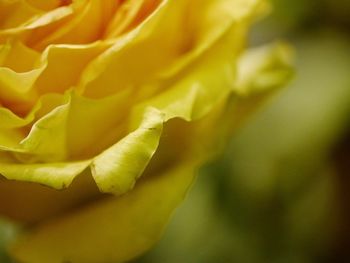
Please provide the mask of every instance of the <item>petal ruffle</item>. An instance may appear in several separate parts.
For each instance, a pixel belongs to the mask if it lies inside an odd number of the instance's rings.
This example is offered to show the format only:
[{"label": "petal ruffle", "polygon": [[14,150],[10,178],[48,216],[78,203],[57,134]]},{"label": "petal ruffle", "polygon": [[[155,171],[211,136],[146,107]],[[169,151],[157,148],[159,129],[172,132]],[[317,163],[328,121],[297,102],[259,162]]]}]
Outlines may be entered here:
[{"label": "petal ruffle", "polygon": [[[117,194],[125,193],[132,188],[136,180],[148,164],[157,148],[161,135],[163,124],[176,118],[192,121],[202,118],[215,108],[219,107],[223,100],[228,99],[235,90],[239,91],[238,94],[258,94],[259,101],[265,98],[265,94],[270,94],[270,90],[284,83],[290,75],[289,50],[278,44],[275,48],[267,47],[244,56],[239,64],[239,71],[238,82],[234,82],[236,62],[229,60],[233,64],[225,63],[230,45],[228,41],[222,41],[203,57],[189,75],[183,78],[171,88],[152,99],[136,107],[129,122],[131,126],[131,133],[109,148],[89,161],[96,182],[101,191]],[[40,154],[39,158],[59,157],[59,153],[67,157],[67,137],[77,138],[81,127],[85,130],[96,121],[93,116],[99,117],[102,111],[116,116],[117,112],[113,105],[117,105],[120,110],[120,104],[115,102],[123,98],[117,96],[102,100],[88,101],[81,99],[76,95],[71,94],[67,104],[57,108],[34,125],[31,133],[22,143],[27,151]],[[245,118],[254,107],[249,96],[233,95],[239,102],[235,101],[234,110],[229,118]],[[245,64],[253,59],[256,63],[256,70],[242,74]],[[87,138],[92,143],[99,138],[101,133],[91,133],[86,131]],[[36,177],[38,183],[47,184],[46,178]],[[91,116],[91,121],[86,122],[90,118],[81,118],[85,113]],[[261,78],[266,81],[254,83],[250,81]],[[72,123],[67,126],[71,115],[74,115]],[[111,128],[107,122],[100,127]],[[149,107],[154,108],[151,113],[147,113]],[[74,130],[75,134],[69,134],[69,130]],[[84,145],[86,140],[79,145]],[[77,125],[72,129],[71,125]],[[28,180],[24,176],[22,180]],[[48,161],[51,159],[42,159]],[[118,129],[114,131],[118,133]],[[65,186],[69,185],[61,183]]]}]

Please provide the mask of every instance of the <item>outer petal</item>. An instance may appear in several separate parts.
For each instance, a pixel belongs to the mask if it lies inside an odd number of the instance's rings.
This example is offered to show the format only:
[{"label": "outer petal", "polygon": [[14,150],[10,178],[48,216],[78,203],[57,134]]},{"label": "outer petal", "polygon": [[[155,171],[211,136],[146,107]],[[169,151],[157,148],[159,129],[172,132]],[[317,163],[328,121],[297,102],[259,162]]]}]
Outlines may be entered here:
[{"label": "outer petal", "polygon": [[129,134],[120,141],[96,157],[94,159],[91,165],[92,174],[99,188],[102,192],[107,192],[117,194],[125,193],[133,187],[137,179],[143,172],[151,158],[157,149],[162,131],[164,119],[161,112],[155,109],[151,109],[146,114],[143,121],[138,129]]},{"label": "outer petal", "polygon": [[231,100],[231,108],[226,112],[236,120],[228,124],[230,132],[239,126],[249,117],[251,113],[257,110],[267,99],[276,94],[276,88],[281,87],[291,79],[293,75],[293,49],[288,45],[284,43],[276,43],[248,50],[241,56],[238,62],[238,67],[237,80],[233,88],[236,93],[237,91],[238,96],[233,96]]},{"label": "outer petal", "polygon": [[[87,169],[73,181],[69,188],[58,191],[55,189],[36,183],[18,181],[14,180],[9,180],[0,176],[0,214],[25,224],[30,223],[36,223],[48,218],[60,215],[65,211],[69,211],[84,203],[95,199],[101,195],[94,182],[88,169]],[[25,171],[28,176],[32,175],[32,180],[36,176],[40,175],[48,180],[48,183],[55,187],[55,184],[62,184],[65,180],[67,184],[74,176],[72,174],[81,172],[85,165],[83,162],[72,163],[45,165],[42,168],[28,165]],[[5,165],[4,169],[11,169],[13,173],[14,179],[19,175],[15,173],[15,166],[11,167]],[[57,169],[60,173],[55,177],[51,178],[53,169]],[[58,187],[62,187],[62,185],[56,185]]]},{"label": "outer petal", "polygon": [[238,78],[234,89],[240,96],[248,96],[255,93],[260,93],[279,86],[291,77],[292,58],[293,52],[290,46],[281,42],[267,45],[252,49],[249,50],[242,55],[238,63]]},{"label": "outer petal", "polygon": [[83,161],[81,162],[62,163],[36,164],[27,164],[5,163],[1,163],[0,170],[0,174],[3,174],[7,179],[12,180],[23,180],[25,177],[27,182],[39,182],[42,184],[58,189],[62,189],[71,184],[72,180],[79,174],[89,165],[90,161]]},{"label": "outer petal", "polygon": [[[12,253],[19,261],[29,263],[60,263],[64,262],[85,263],[91,263],[124,262],[133,258],[148,249],[159,237],[173,210],[183,199],[193,179],[195,163],[191,162],[153,177],[139,183],[133,191],[128,194],[118,198],[107,198],[67,216],[48,223],[36,229],[13,247]],[[91,249],[91,244],[96,244],[98,249]]]}]

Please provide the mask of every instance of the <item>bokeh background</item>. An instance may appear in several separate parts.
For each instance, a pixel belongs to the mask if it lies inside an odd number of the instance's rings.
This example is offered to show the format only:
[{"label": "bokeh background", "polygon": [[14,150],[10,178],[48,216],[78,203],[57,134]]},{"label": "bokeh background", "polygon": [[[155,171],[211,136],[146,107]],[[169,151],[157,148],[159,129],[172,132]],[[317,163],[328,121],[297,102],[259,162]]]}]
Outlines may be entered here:
[{"label": "bokeh background", "polygon": [[[251,34],[250,45],[254,46],[280,39],[289,41],[296,48],[296,73],[291,83],[277,94],[243,127],[234,134],[224,154],[201,169],[197,181],[185,202],[175,213],[160,242],[149,252],[133,263],[316,263],[327,263],[350,262],[350,76],[350,0],[272,0],[274,9],[271,15],[257,24]],[[4,248],[13,238],[18,228],[3,218],[0,222],[0,263],[10,263]]]}]

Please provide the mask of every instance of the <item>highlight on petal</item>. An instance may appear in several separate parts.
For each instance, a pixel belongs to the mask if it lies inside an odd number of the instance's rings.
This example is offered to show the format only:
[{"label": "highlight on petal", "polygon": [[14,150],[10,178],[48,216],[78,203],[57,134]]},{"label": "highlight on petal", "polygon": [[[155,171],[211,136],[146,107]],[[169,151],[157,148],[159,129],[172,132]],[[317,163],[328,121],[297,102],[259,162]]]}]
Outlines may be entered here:
[{"label": "highlight on petal", "polygon": [[92,174],[99,188],[103,192],[107,192],[115,194],[121,194],[126,192],[133,187],[137,179],[143,172],[158,146],[162,130],[164,120],[161,112],[155,109],[149,109],[149,111],[145,113],[144,119],[138,129],[130,133],[117,143],[93,159],[92,164],[91,163]]}]

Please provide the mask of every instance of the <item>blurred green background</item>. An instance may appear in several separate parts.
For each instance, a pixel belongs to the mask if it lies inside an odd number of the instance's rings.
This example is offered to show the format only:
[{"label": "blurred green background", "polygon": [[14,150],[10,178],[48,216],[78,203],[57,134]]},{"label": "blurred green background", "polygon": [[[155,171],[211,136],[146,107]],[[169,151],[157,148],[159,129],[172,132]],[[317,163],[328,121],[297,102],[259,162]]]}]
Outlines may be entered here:
[{"label": "blurred green background", "polygon": [[[296,50],[296,72],[294,80],[276,96],[242,128],[234,135],[225,153],[202,169],[196,183],[185,202],[176,212],[162,239],[151,251],[133,262],[138,263],[266,263],[316,263],[350,262],[350,177],[350,92],[350,0],[273,0],[274,10],[270,16],[256,25],[251,36],[251,46],[263,44],[279,38],[285,39],[294,45]],[[9,222],[0,221],[0,263],[10,263],[3,248],[12,238],[16,230]]]}]

